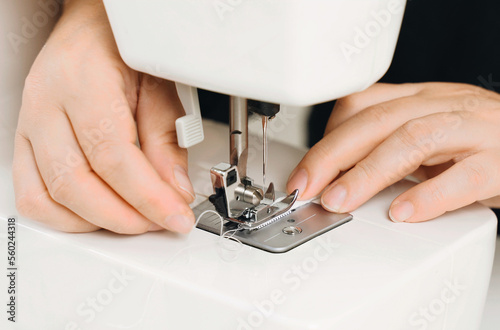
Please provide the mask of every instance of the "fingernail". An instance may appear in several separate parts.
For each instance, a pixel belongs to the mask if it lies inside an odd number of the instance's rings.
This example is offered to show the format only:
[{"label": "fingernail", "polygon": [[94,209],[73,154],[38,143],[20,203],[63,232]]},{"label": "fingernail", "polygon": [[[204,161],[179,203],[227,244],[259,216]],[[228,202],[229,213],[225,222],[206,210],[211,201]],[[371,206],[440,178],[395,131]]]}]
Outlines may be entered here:
[{"label": "fingernail", "polygon": [[303,195],[307,186],[308,175],[306,170],[304,169],[299,169],[299,170],[292,174],[292,175],[288,182],[287,186],[291,188],[290,190],[298,189],[299,191],[299,196]]},{"label": "fingernail", "polygon": [[193,187],[185,169],[181,166],[177,164],[174,168],[174,175],[177,182],[178,187],[187,193],[191,196],[193,200],[195,199],[195,195]]},{"label": "fingernail", "polygon": [[193,227],[194,223],[191,219],[185,216],[181,215],[173,215],[167,217],[164,222],[165,227],[169,230],[181,233],[189,233]]},{"label": "fingernail", "polygon": [[152,223],[148,229],[149,232],[164,230],[165,228],[162,227],[155,223]]},{"label": "fingernail", "polygon": [[330,211],[338,213],[341,212],[342,206],[346,199],[347,191],[342,185],[338,184],[332,188],[324,193],[321,199],[322,205]]},{"label": "fingernail", "polygon": [[389,211],[389,215],[390,219],[394,222],[403,222],[407,220],[414,215],[414,208],[412,203],[407,201],[403,201],[405,202],[395,202]]}]

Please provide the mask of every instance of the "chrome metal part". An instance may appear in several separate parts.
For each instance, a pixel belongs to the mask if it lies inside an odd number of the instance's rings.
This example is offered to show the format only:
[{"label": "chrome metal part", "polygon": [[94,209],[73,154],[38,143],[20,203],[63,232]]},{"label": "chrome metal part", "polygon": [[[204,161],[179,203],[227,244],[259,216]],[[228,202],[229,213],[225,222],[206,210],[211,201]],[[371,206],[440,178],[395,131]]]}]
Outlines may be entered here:
[{"label": "chrome metal part", "polygon": [[274,202],[276,197],[275,195],[274,184],[271,182],[269,185],[268,190],[267,188],[265,195],[264,193],[264,198],[269,199],[267,200],[272,200]]},{"label": "chrome metal part", "polygon": [[252,186],[248,185],[246,186],[242,184],[236,188],[235,193],[236,199],[239,200],[249,203],[255,206],[258,206],[264,198],[262,189]]},{"label": "chrome metal part", "polygon": [[295,190],[293,193],[280,200],[268,205],[262,204],[255,208],[255,221],[245,222],[240,225],[241,228],[253,231],[263,228],[267,226],[290,213],[290,210],[298,197],[298,190]]},{"label": "chrome metal part", "polygon": [[223,216],[227,218],[232,218],[236,219],[242,216],[244,211],[248,206],[248,204],[236,197],[236,191],[241,184],[237,168],[236,166],[232,166],[226,163],[221,163],[211,168],[211,176],[212,184],[214,189],[213,202],[218,212]]},{"label": "chrome metal part", "polygon": [[248,156],[248,120],[247,99],[239,97],[231,96],[230,99],[230,164],[238,167],[239,173],[242,178],[246,177],[247,162]]},{"label": "chrome metal part", "polygon": [[268,153],[267,132],[268,122],[269,118],[266,116],[262,116],[262,132],[263,152],[263,157],[262,155],[263,161],[263,166],[262,170],[263,174],[263,184],[265,187],[266,183],[266,170],[268,159]]},{"label": "chrome metal part", "polygon": [[[252,231],[248,230],[243,230],[237,231],[233,236],[245,244],[251,246],[273,253],[281,253],[286,252],[326,232],[350,221],[353,217],[349,214],[340,214],[330,213],[324,210],[320,205],[313,203],[309,203],[298,208],[265,227],[265,229]],[[210,213],[201,218],[197,226],[199,228],[220,236],[220,217]],[[214,206],[208,200],[200,204],[193,209],[196,217],[206,210],[213,210]],[[231,230],[237,229],[239,225],[230,221],[225,220],[223,224],[223,232]],[[289,226],[299,228],[303,231],[292,235],[284,232],[290,230]]]},{"label": "chrome metal part", "polygon": [[228,220],[238,223],[245,229],[252,230],[256,230],[262,228],[285,214],[289,211],[295,202],[298,196],[298,190],[296,190],[290,195],[277,200],[272,182],[264,194],[262,188],[252,185],[253,181],[248,177],[241,181],[237,166],[231,165],[225,163],[221,163],[211,169],[211,175],[214,192],[210,199],[219,213]]},{"label": "chrome metal part", "polygon": [[290,226],[283,228],[282,232],[288,235],[297,235],[301,233],[302,233],[302,229],[299,227],[293,226]]}]

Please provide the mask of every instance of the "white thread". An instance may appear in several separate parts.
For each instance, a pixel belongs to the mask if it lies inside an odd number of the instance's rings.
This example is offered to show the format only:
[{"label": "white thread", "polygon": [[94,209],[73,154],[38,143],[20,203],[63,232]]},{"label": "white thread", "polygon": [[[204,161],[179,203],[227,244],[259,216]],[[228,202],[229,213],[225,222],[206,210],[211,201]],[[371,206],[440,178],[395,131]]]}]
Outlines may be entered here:
[{"label": "white thread", "polygon": [[[230,241],[234,241],[238,243],[239,248],[240,250],[243,244],[242,243],[238,238],[234,237],[237,231],[241,230],[241,228],[232,229],[225,232],[223,232],[223,222],[224,220],[222,216],[217,212],[213,210],[206,210],[200,214],[197,219],[194,226],[196,227],[201,219],[205,214],[211,213],[215,214],[218,218],[220,223],[220,239],[219,244],[222,244],[224,240]],[[238,249],[232,249],[228,247],[230,246],[226,244],[224,247],[231,251],[235,251]],[[229,236],[226,235],[231,232],[234,232]]]},{"label": "white thread", "polygon": [[[237,231],[241,230],[241,228],[237,228],[235,229],[229,230],[224,233],[220,236],[219,244],[224,248],[231,251],[237,251],[241,249],[243,244],[242,243],[238,238],[234,237]],[[238,248],[231,248],[229,244],[226,244],[222,245],[223,243],[227,243],[231,241],[233,241],[238,243]],[[231,232],[233,232],[230,236],[226,236]]]},{"label": "white thread", "polygon": [[207,210],[203,212],[198,216],[198,217],[195,223],[194,227],[196,227],[203,216],[208,213],[212,213],[219,217],[220,225],[220,236],[224,235],[223,234],[223,219],[221,215],[217,212],[213,210]]}]

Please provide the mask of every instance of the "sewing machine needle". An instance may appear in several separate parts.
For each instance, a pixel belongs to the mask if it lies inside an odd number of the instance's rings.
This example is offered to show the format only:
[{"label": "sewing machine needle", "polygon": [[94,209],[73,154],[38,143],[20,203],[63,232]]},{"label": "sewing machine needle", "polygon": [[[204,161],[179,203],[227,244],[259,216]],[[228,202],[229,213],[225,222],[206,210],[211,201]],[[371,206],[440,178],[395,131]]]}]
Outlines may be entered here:
[{"label": "sewing machine needle", "polygon": [[266,116],[262,116],[263,139],[263,185],[265,188],[266,184],[266,169],[268,153],[267,150],[267,133],[268,117]]}]

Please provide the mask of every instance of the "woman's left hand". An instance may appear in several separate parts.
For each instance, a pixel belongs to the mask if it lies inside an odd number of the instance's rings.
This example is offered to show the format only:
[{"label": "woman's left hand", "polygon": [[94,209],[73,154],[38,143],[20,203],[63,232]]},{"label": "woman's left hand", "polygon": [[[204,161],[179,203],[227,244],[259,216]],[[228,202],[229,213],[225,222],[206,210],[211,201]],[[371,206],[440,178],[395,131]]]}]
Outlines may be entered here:
[{"label": "woman's left hand", "polygon": [[310,150],[292,173],[287,186],[288,190],[299,189],[301,199],[307,199],[315,196],[325,189],[320,200],[324,208],[333,212],[349,212],[357,208],[381,190],[411,174],[423,181],[397,197],[390,206],[389,215],[394,222],[420,222],[434,218],[444,213],[478,201],[491,207],[500,206],[500,95],[476,86],[452,83],[394,84],[377,84],[364,91],[338,100],[327,125],[324,138]]}]

